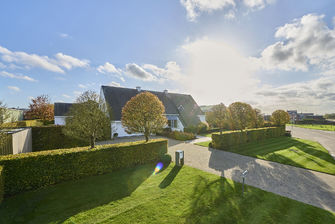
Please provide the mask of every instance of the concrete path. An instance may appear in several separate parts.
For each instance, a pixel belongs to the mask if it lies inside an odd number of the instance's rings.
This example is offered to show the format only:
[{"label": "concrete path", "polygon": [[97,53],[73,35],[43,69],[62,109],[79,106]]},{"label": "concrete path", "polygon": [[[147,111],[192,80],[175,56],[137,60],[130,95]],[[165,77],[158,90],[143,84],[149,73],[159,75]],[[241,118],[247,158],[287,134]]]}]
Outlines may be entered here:
[{"label": "concrete path", "polygon": [[295,127],[288,125],[286,127],[287,130],[291,130],[292,136],[295,137],[319,142],[320,144],[326,148],[333,157],[335,160],[335,132],[333,131],[326,131],[311,129]]},{"label": "concrete path", "polygon": [[335,176],[322,173],[294,167],[277,163],[258,159],[233,153],[208,148],[176,141],[174,140],[169,140],[169,152],[174,160],[176,150],[185,150],[185,164],[193,167],[240,182],[242,181],[241,174],[243,170],[248,169],[249,173],[246,179],[246,184],[296,200],[335,212]]}]

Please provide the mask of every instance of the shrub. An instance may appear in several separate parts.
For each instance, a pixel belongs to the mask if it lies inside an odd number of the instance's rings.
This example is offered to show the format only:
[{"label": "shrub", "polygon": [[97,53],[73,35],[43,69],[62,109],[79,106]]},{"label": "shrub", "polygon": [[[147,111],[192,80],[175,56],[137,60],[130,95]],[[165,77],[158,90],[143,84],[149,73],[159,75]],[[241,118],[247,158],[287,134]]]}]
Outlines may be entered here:
[{"label": "shrub", "polygon": [[4,167],[4,191],[6,196],[16,194],[25,191],[39,188],[68,180],[78,179],[82,177],[106,173],[121,169],[151,162],[159,160],[167,151],[167,140],[158,139],[147,142],[142,141],[109,145],[102,145],[92,149],[86,147],[27,153],[0,157],[0,165]]},{"label": "shrub", "polygon": [[196,134],[197,132],[197,126],[189,126],[184,128],[184,132],[191,133],[192,133]]},{"label": "shrub", "polygon": [[63,130],[64,126],[44,126],[40,127],[32,127],[32,146],[33,152],[46,150],[57,149],[71,148],[74,147],[85,146],[89,145],[89,141],[75,138],[67,136],[63,134]]},{"label": "shrub", "polygon": [[285,136],[289,137],[293,136],[291,134],[291,131],[285,131]]},{"label": "shrub", "polygon": [[3,172],[3,168],[4,167],[0,166],[0,205],[3,199],[4,193],[4,183]]},{"label": "shrub", "polygon": [[164,131],[160,133],[156,133],[159,135],[163,136],[177,140],[183,141],[195,139],[196,138],[195,134],[191,133],[176,131],[170,131],[172,132],[166,131]]},{"label": "shrub", "polygon": [[205,123],[202,122],[198,124],[197,129],[197,134],[204,133],[206,133],[208,129],[208,125]]},{"label": "shrub", "polygon": [[265,128],[253,129],[241,132],[242,131],[238,131],[226,132],[222,134],[212,134],[212,144],[214,148],[219,149],[230,149],[234,147],[235,146],[251,142],[259,142],[264,140],[268,138],[277,137],[285,135],[285,128],[284,126],[282,127],[273,127]]}]

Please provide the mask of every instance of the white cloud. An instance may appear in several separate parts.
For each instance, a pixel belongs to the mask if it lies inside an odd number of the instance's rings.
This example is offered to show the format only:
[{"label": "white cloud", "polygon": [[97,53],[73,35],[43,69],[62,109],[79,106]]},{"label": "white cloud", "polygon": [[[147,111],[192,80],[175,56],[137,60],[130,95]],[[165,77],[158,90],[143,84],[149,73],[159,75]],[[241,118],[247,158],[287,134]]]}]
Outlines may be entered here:
[{"label": "white cloud", "polygon": [[66,55],[62,53],[58,53],[55,55],[56,61],[56,63],[62,67],[63,67],[69,70],[73,68],[74,67],[88,67],[89,63],[89,62],[90,61],[85,59],[81,60],[77,58],[71,57],[73,56]]},{"label": "white cloud", "polygon": [[0,51],[1,59],[5,62],[17,65],[22,66],[29,69],[34,67],[39,68],[58,73],[66,73],[62,68],[71,69],[74,67],[84,67],[88,66],[89,62],[88,60],[81,60],[65,54],[61,53],[56,54],[54,59],[47,56],[40,56],[36,54],[29,54],[25,52],[13,52],[1,46],[0,47]]},{"label": "white cloud", "polygon": [[107,85],[117,87],[123,87],[121,84],[113,81]]},{"label": "white cloud", "polygon": [[179,65],[174,61],[170,61],[166,63],[165,68],[159,68],[158,66],[150,64],[145,64],[141,67],[151,72],[158,78],[156,79],[165,80],[179,80],[182,78],[181,69]]},{"label": "white cloud", "polygon": [[134,78],[139,79],[145,81],[154,81],[158,79],[155,76],[148,72],[138,65],[134,63],[130,63],[132,64],[126,64],[125,73],[130,76]]},{"label": "white cloud", "polygon": [[258,102],[258,106],[266,112],[270,113],[276,109],[282,108],[283,109],[296,109],[305,112],[311,112],[320,113],[331,112],[335,110],[335,77],[321,77],[316,79],[304,82],[300,82],[284,85],[278,87],[268,86],[264,86],[257,91],[256,90],[255,98]]},{"label": "white cloud", "polygon": [[[187,12],[187,18],[191,21],[195,21],[197,17],[204,13],[210,13],[214,11],[220,11],[220,9],[224,13],[226,18],[231,19],[235,17],[235,11],[232,9],[241,8],[242,4],[241,1],[235,0],[180,0],[180,2]],[[267,5],[276,1],[274,0],[243,0],[243,4],[247,9],[256,10],[263,9]]]},{"label": "white cloud", "polygon": [[4,64],[0,62],[0,69],[6,68],[6,64],[5,66]]},{"label": "white cloud", "polygon": [[327,74],[327,71],[331,71],[335,69],[335,29],[330,29],[323,20],[324,15],[308,14],[299,19],[296,19],[292,22],[278,28],[277,32],[276,32],[274,37],[283,39],[265,48],[261,54],[261,57],[253,60],[265,69],[295,70],[308,71],[311,66],[316,66]]},{"label": "white cloud", "polygon": [[5,77],[16,79],[19,79],[28,81],[33,82],[38,81],[28,76],[24,75],[17,75],[4,71],[0,71],[0,76]]},{"label": "white cloud", "polygon": [[78,96],[82,94],[82,92],[80,91],[73,91],[73,94],[76,96]]},{"label": "white cloud", "polygon": [[20,90],[20,88],[15,86],[8,86],[8,89],[12,90],[16,92],[19,92]]},{"label": "white cloud", "polygon": [[82,84],[78,84],[78,87],[84,89],[88,87]]},{"label": "white cloud", "polygon": [[62,94],[62,97],[66,98],[70,98],[72,97],[66,94]]},{"label": "white cloud", "polygon": [[64,39],[70,38],[71,36],[69,34],[63,33],[59,33],[59,36]]},{"label": "white cloud", "polygon": [[246,6],[252,9],[263,9],[266,5],[271,4],[275,2],[275,0],[244,0],[243,2],[245,5]]},{"label": "white cloud", "polygon": [[97,69],[97,71],[104,74],[107,73],[113,73],[120,74],[121,72],[121,70],[116,68],[114,65],[108,62],[107,61],[104,65],[100,65]]}]

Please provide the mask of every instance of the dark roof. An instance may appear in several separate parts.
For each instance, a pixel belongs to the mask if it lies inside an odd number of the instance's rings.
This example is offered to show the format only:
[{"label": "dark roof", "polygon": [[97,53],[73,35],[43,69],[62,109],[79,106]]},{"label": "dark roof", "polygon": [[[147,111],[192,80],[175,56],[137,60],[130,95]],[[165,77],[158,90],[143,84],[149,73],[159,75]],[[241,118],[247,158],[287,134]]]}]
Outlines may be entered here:
[{"label": "dark roof", "polygon": [[66,116],[69,111],[70,107],[74,104],[72,103],[54,103],[54,116]]},{"label": "dark roof", "polygon": [[[191,95],[172,93],[168,93],[153,91],[141,90],[142,93],[146,91],[152,93],[158,97],[162,102],[165,107],[165,114],[179,114],[184,126],[197,125],[200,121],[197,115],[204,115],[200,108],[194,100]],[[133,97],[139,93],[137,89],[124,88],[118,87],[106,86],[102,86],[102,92],[104,95],[105,100],[111,108],[113,112],[113,120],[121,120],[121,115],[122,109],[127,102]],[[178,107],[182,104],[183,109],[179,110]]]}]

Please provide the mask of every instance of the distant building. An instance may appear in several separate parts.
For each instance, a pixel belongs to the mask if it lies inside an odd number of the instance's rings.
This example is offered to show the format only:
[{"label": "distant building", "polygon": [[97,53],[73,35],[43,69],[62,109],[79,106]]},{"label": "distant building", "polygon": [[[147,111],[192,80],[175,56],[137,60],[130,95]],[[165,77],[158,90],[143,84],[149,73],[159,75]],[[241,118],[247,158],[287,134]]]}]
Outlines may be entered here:
[{"label": "distant building", "polygon": [[264,121],[270,121],[271,119],[271,115],[265,115],[264,113],[263,117]]}]

